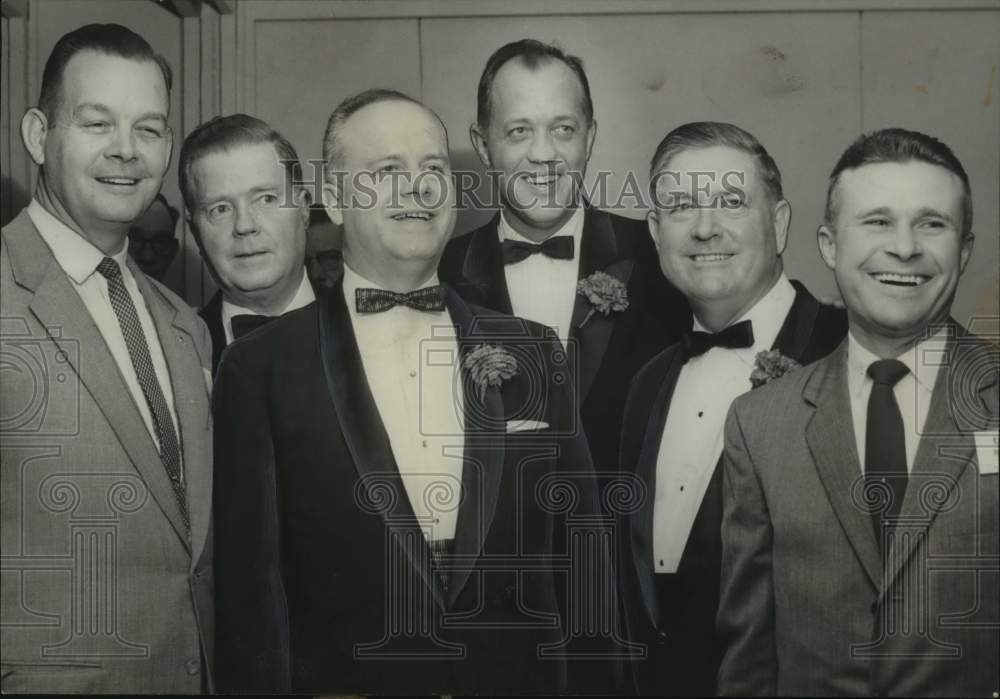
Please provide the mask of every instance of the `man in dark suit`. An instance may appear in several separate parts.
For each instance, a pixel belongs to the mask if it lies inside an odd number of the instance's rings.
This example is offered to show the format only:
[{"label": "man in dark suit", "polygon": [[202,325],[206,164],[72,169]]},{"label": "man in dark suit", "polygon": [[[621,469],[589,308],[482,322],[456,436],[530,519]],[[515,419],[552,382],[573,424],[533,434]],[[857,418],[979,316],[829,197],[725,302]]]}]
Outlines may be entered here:
[{"label": "man in dark suit", "polygon": [[571,616],[585,602],[572,596],[560,605],[562,587],[595,557],[567,553],[578,548],[564,526],[598,510],[589,453],[578,429],[562,350],[537,324],[479,309],[437,283],[437,264],[454,222],[454,195],[445,129],[435,113],[403,94],[373,89],[344,101],[331,116],[324,139],[325,203],[333,221],[344,228],[344,274],[335,287],[318,302],[288,314],[230,347],[220,366],[215,391],[219,678],[223,690],[377,693],[554,692],[566,685],[566,663],[559,653],[581,621]]},{"label": "man in dark suit", "polygon": [[225,348],[234,340],[281,315],[311,303],[316,298],[304,266],[310,195],[301,182],[301,165],[293,145],[266,123],[243,113],[212,119],[194,130],[183,142],[178,170],[180,186],[194,236],[219,290],[200,312],[210,330],[213,342],[213,373]]},{"label": "man in dark suit", "polygon": [[837,280],[849,317],[849,336],[829,357],[736,400],[727,419],[725,441],[722,589],[717,625],[726,650],[719,674],[719,691],[735,695],[989,696],[998,692],[1000,645],[997,442],[999,357],[997,347],[968,334],[949,315],[958,280],[972,252],[972,208],[968,177],[955,155],[940,141],[916,132],[890,128],[863,136],[845,152],[831,174],[825,224],[819,228],[820,249]]},{"label": "man in dark suit", "polygon": [[157,195],[170,160],[172,137],[168,122],[170,68],[142,37],[119,25],[91,25],[69,32],[56,43],[44,68],[39,105],[28,110],[21,121],[23,143],[40,171],[32,202],[0,233],[0,350],[3,384],[0,393],[0,536],[3,550],[0,607],[0,687],[4,693],[133,694],[191,694],[210,688],[214,613],[211,520],[212,457],[209,394],[210,341],[205,326],[191,308],[127,257],[127,232]]},{"label": "man in dark suit", "polygon": [[633,663],[636,690],[645,694],[714,695],[720,652],[714,633],[721,551],[720,529],[722,504],[720,459],[724,418],[734,397],[751,389],[757,353],[770,350],[778,363],[808,363],[830,352],[847,332],[844,312],[820,305],[801,284],[785,278],[781,256],[786,243],[792,209],[783,196],[780,173],[773,159],[755,137],[730,123],[700,122],[682,125],[665,136],[651,162],[651,191],[655,205],[647,217],[666,277],[687,296],[694,314],[694,329],[649,362],[635,377],[628,397],[622,446],[622,471],[635,475],[645,486],[645,503],[623,519],[621,575],[631,639],[648,645],[648,656]]},{"label": "man in dark suit", "polygon": [[[488,308],[530,319],[553,328],[562,342],[575,344],[573,369],[583,426],[597,469],[615,471],[627,385],[638,368],[690,326],[690,314],[684,299],[658,272],[655,251],[641,222],[596,209],[579,192],[597,131],[587,77],[581,61],[552,45],[526,39],[503,46],[489,58],[479,83],[477,121],[470,130],[474,148],[487,170],[500,175],[498,183],[502,209],[487,225],[451,241],[439,267],[442,279],[455,285],[464,298]],[[604,274],[605,293],[590,297],[577,291],[582,279],[592,284]],[[607,288],[608,281],[622,291],[628,306],[604,304],[616,291]]]}]

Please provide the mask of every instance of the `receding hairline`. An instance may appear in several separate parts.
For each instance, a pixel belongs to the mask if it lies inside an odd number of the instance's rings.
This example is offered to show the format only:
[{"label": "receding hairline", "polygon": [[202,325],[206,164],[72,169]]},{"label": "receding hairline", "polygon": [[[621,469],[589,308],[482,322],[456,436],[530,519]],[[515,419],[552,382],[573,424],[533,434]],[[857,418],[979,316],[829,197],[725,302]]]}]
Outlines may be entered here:
[{"label": "receding hairline", "polygon": [[437,124],[444,138],[445,151],[443,156],[449,159],[450,153],[449,139],[447,128],[439,115],[431,108],[419,101],[407,97],[389,96],[377,100],[365,105],[354,111],[341,121],[332,132],[332,141],[330,151],[330,162],[326,164],[328,170],[332,169],[334,161],[339,161],[343,159],[344,151],[343,140],[343,132],[354,119],[370,108],[385,104],[408,104],[418,108],[431,117],[431,121]]},{"label": "receding hairline", "polygon": [[[560,66],[565,72],[569,73],[579,93],[578,98],[578,107],[586,125],[592,124],[594,120],[592,115],[588,120],[586,105],[587,91],[580,77],[567,62],[555,56],[543,55],[538,57],[533,61],[524,55],[515,55],[498,67],[491,81],[488,96],[489,107],[488,111],[490,123],[494,121],[495,101],[494,97],[502,73],[511,66],[520,65],[527,73],[536,74],[545,68],[554,64]],[[490,124],[479,124],[480,127],[488,127]]]}]

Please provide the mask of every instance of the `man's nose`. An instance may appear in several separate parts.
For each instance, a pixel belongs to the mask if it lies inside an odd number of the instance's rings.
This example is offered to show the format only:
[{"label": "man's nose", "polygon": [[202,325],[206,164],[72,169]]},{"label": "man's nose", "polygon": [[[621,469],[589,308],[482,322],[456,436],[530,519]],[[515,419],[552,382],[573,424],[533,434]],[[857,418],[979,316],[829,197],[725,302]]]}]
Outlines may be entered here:
[{"label": "man's nose", "polygon": [[528,153],[528,158],[530,162],[537,163],[544,163],[551,162],[557,159],[557,155],[554,146],[553,140],[550,133],[544,129],[540,129],[535,131],[531,141]]},{"label": "man's nose", "polygon": [[922,254],[922,248],[919,238],[915,233],[911,225],[902,222],[896,229],[889,244],[888,252],[901,260],[905,261]]},{"label": "man's nose", "polygon": [[696,218],[692,230],[693,237],[699,240],[709,240],[718,234],[718,227],[716,223],[716,206],[711,204],[700,206],[696,206],[695,211]]},{"label": "man's nose", "polygon": [[132,129],[126,128],[115,127],[113,131],[111,139],[105,152],[106,157],[119,159],[125,161],[130,161],[135,159],[135,137]]},{"label": "man's nose", "polygon": [[250,206],[243,204],[238,204],[235,209],[234,233],[239,236],[252,234],[257,231],[256,219]]}]

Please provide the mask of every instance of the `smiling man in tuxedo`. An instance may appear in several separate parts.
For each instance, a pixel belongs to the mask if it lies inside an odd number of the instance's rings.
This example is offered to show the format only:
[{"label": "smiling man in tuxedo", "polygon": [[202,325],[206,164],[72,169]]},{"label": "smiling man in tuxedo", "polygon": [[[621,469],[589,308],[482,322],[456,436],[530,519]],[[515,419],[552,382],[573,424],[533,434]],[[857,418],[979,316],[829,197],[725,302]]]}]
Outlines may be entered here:
[{"label": "smiling man in tuxedo", "polygon": [[825,224],[819,228],[820,250],[833,271],[849,317],[849,336],[830,356],[736,400],[726,422],[722,578],[718,627],[725,649],[718,686],[724,695],[987,696],[997,693],[1000,647],[997,442],[999,354],[997,348],[967,333],[949,314],[958,282],[972,252],[972,206],[968,176],[952,150],[931,136],[901,129],[886,129],[862,136],[842,156],[830,176]]},{"label": "smiling man in tuxedo", "polygon": [[301,165],[294,146],[266,123],[243,113],[212,119],[193,130],[182,146],[178,171],[181,190],[194,236],[219,290],[200,312],[213,337],[213,372],[224,350],[231,342],[282,314],[307,305],[316,298],[307,276],[304,261],[310,199],[307,188],[301,185]]},{"label": "smiling man in tuxedo", "polygon": [[562,514],[573,502],[579,515],[597,512],[591,460],[578,429],[562,348],[536,324],[471,306],[437,280],[437,264],[454,224],[454,194],[445,129],[436,114],[398,91],[370,90],[343,101],[331,115],[324,139],[324,202],[333,222],[343,226],[344,275],[319,302],[289,313],[229,348],[220,366],[215,391],[218,578],[220,687],[226,690],[366,693],[553,692],[566,684],[566,662],[551,653],[563,639],[567,623],[553,566],[556,557],[568,561]]},{"label": "smiling man in tuxedo", "polygon": [[651,187],[655,207],[648,214],[649,229],[659,254],[663,273],[687,296],[694,314],[693,330],[648,363],[635,377],[628,399],[622,443],[622,469],[645,482],[647,498],[643,507],[623,520],[622,586],[633,641],[649,644],[648,658],[634,662],[636,689],[643,694],[713,695],[720,654],[713,629],[718,600],[720,554],[722,429],[732,399],[751,389],[756,354],[769,349],[799,363],[808,363],[831,351],[847,332],[844,312],[820,305],[803,286],[786,278],[781,258],[787,239],[792,209],[783,196],[780,172],[771,156],[755,137],[737,126],[710,121],[684,124],[666,135],[651,160]]},{"label": "smiling man in tuxedo", "polygon": [[[455,285],[464,298],[489,308],[535,321],[554,329],[563,343],[574,343],[574,372],[582,422],[598,470],[616,469],[624,403],[630,378],[651,357],[688,328],[691,316],[684,299],[658,271],[655,252],[642,222],[597,209],[582,196],[581,187],[597,133],[589,82],[581,60],[552,45],[526,38],[501,47],[488,60],[479,82],[477,120],[469,130],[474,148],[488,173],[497,175],[502,210],[487,224],[450,242],[441,264],[441,278]],[[623,292],[628,304],[596,312],[591,300],[578,292],[578,283],[598,273],[609,275]]]}]

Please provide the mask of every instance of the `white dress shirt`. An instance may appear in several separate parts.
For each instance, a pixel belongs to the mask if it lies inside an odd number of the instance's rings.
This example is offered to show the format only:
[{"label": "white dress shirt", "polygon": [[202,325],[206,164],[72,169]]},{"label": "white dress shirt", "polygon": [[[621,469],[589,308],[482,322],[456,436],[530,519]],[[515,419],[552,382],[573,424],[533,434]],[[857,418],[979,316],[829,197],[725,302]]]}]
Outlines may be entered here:
[{"label": "white dress shirt", "polygon": [[[96,269],[106,255],[46,210],[35,198],[28,206],[28,214],[44,241],[51,250],[56,261],[66,274],[82,300],[107,346],[154,443],[159,451],[159,444],[150,410],[143,394],[116,314],[110,300],[107,281]],[[117,262],[121,270],[123,284],[133,303],[148,347],[156,377],[174,422],[175,433],[180,435],[170,376],[157,331],[144,299],[127,264],[127,240],[123,240],[122,248],[110,257]]]},{"label": "white dress shirt", "polygon": [[[794,302],[795,290],[783,273],[780,278],[760,301],[735,322],[751,320],[755,344],[751,348],[735,349],[716,347],[688,361],[681,370],[670,403],[657,458],[653,526],[654,572],[659,573],[676,573],[693,524],[723,449],[723,430],[726,416],[733,399],[753,388],[749,378],[754,368],[756,354],[771,348]],[[704,331],[703,327],[695,317],[693,330]]]},{"label": "white dress shirt", "polygon": [[[579,272],[580,250],[584,220],[584,208],[579,205],[561,228],[550,237],[561,236],[573,237],[574,243],[574,257],[570,260],[554,259],[542,254],[534,254],[519,262],[503,266],[513,314],[553,328],[565,346],[570,333]],[[534,243],[515,231],[507,221],[506,214],[502,211],[498,228],[499,241],[511,240]]]},{"label": "white dress shirt", "polygon": [[[907,466],[908,472],[912,470],[917,449],[927,415],[935,383],[940,367],[945,361],[947,334],[944,328],[920,342],[896,358],[909,368],[910,372],[896,383],[893,389],[903,422]],[[861,345],[852,334],[848,333],[848,385],[855,438],[862,474],[865,467],[867,417],[868,403],[873,382],[867,372],[869,366],[879,358]]]},{"label": "white dress shirt", "polygon": [[[315,300],[314,292],[307,276],[305,268],[303,266],[300,284],[294,296],[281,312],[277,314],[279,316],[307,305]],[[232,318],[237,315],[261,315],[256,311],[231,303],[224,298],[222,304],[221,315],[227,346],[234,340],[231,324]]]},{"label": "white dress shirt", "polygon": [[[344,265],[343,290],[368,383],[384,427],[409,500],[428,541],[454,539],[460,498],[464,448],[464,399],[459,365],[460,359],[455,327],[448,311],[424,312],[400,305],[379,313],[359,313],[356,309],[356,291],[359,287],[380,288]],[[422,288],[439,283],[435,274]]]}]

